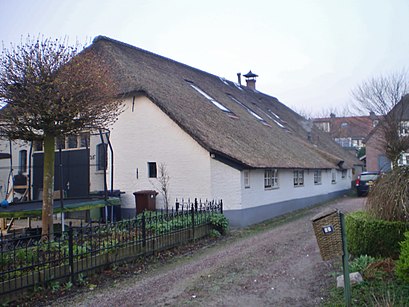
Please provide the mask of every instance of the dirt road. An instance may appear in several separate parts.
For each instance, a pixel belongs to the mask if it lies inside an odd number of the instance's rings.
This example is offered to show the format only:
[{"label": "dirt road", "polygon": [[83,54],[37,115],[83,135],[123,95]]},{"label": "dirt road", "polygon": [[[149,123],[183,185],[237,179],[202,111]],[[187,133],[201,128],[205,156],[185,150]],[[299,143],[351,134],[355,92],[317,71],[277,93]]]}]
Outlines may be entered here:
[{"label": "dirt road", "polygon": [[311,218],[328,207],[338,208],[345,212],[360,209],[365,199],[345,197],[334,202],[299,213],[265,231],[247,234],[242,238],[231,240],[213,247],[201,249],[193,254],[154,269],[145,274],[140,274],[130,278],[122,279],[110,285],[106,285],[70,298],[62,298],[52,304],[54,306],[179,306],[185,305],[200,306],[318,306],[325,298],[325,292],[329,285],[335,283],[335,279],[328,274],[333,271],[330,264],[322,261],[320,255],[312,227]]}]

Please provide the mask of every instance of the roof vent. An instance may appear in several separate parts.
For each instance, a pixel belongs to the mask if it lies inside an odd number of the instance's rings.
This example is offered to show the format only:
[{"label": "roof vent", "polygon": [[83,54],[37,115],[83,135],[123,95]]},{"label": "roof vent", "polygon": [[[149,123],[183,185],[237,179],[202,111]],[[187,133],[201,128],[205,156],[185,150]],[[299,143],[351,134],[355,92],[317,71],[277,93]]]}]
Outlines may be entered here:
[{"label": "roof vent", "polygon": [[246,79],[247,87],[248,87],[255,90],[256,89],[255,82],[256,84],[256,80],[255,78],[259,76],[255,74],[250,70],[247,74],[243,75]]}]

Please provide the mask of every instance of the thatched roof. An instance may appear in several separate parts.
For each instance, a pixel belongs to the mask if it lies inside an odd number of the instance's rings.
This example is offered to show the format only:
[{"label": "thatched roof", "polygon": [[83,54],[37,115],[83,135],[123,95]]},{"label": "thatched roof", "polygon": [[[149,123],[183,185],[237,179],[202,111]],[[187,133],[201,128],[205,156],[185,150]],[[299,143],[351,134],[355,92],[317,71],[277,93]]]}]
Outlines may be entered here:
[{"label": "thatched roof", "polygon": [[[345,161],[344,168],[361,163],[345,151],[311,123],[284,105],[275,98],[200,70],[124,43],[104,37],[97,37],[88,49],[98,52],[102,60],[109,64],[123,94],[130,95],[141,93],[147,96],[165,113],[204,148],[217,157],[241,167],[260,168],[270,167],[275,168],[337,168],[340,161]],[[231,112],[222,111],[218,103]],[[214,104],[209,100],[209,96],[218,102]],[[256,117],[254,113],[263,120]]]}]

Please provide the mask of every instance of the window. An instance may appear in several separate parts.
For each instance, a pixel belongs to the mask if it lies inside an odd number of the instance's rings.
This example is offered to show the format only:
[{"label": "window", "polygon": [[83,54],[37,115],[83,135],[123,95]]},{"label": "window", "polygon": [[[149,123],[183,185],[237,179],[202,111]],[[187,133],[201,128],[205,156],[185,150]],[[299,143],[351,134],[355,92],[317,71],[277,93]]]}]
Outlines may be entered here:
[{"label": "window", "polygon": [[227,94],[230,98],[242,107],[250,114],[258,120],[263,124],[269,126],[267,122],[260,116],[257,114],[252,110],[237,99],[231,95],[229,94]]},{"label": "window", "polygon": [[249,170],[245,170],[243,171],[244,183],[244,187],[246,188],[250,188],[250,172]]},{"label": "window", "polygon": [[211,102],[217,107],[224,112],[228,113],[232,113],[230,110],[217,101],[202,90],[194,84],[188,81],[188,82],[193,89],[194,89],[203,96]]},{"label": "window", "polygon": [[325,132],[330,132],[330,123],[328,122],[316,122],[315,125],[321,130]]},{"label": "window", "polygon": [[304,171],[302,170],[294,170],[294,185],[295,187],[299,186],[303,186],[304,184]]},{"label": "window", "polygon": [[335,142],[337,142],[340,146],[345,147],[351,147],[352,143],[352,142],[351,138],[335,138]]},{"label": "window", "polygon": [[401,121],[399,124],[399,135],[401,136],[405,136],[409,135],[409,121]]},{"label": "window", "polygon": [[156,162],[148,162],[148,177],[151,178],[157,178],[157,167]]},{"label": "window", "polygon": [[19,155],[19,172],[24,173],[28,172],[27,171],[27,150],[20,150]]},{"label": "window", "polygon": [[90,134],[89,132],[85,132],[80,134],[80,147],[85,147],[87,148],[89,146],[90,142]]},{"label": "window", "polygon": [[43,149],[43,142],[41,141],[34,141],[33,148],[34,146],[34,151],[42,151]]},{"label": "window", "polygon": [[315,170],[314,173],[314,183],[315,185],[319,185],[322,184],[322,177],[321,170]]},{"label": "window", "polygon": [[77,148],[78,146],[78,140],[76,135],[70,135],[69,137],[68,135],[67,142],[67,147],[70,148]]},{"label": "window", "polygon": [[96,152],[96,162],[97,170],[105,170],[107,167],[107,144],[101,143],[97,145]]},{"label": "window", "polygon": [[343,179],[345,179],[347,176],[347,170],[342,170],[341,177]]},{"label": "window", "polygon": [[56,140],[55,146],[57,150],[61,149],[65,149],[65,137],[63,136],[59,137]]},{"label": "window", "polygon": [[334,184],[336,183],[337,176],[336,175],[336,171],[337,170],[333,169],[331,171],[331,183]]},{"label": "window", "polygon": [[267,169],[265,170],[264,179],[264,185],[265,189],[279,188],[278,187],[278,170],[276,169]]},{"label": "window", "polygon": [[409,163],[409,154],[405,153],[402,153],[399,158],[398,163],[399,166],[405,166],[409,164],[408,161]]}]

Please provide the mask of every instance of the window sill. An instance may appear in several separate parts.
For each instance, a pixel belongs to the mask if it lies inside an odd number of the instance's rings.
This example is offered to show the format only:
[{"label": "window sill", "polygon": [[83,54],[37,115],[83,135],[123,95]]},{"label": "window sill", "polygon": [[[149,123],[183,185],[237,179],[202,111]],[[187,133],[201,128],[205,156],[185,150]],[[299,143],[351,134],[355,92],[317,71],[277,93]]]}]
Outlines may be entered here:
[{"label": "window sill", "polygon": [[304,185],[294,185],[294,188],[299,188],[304,187]]},{"label": "window sill", "polygon": [[[104,174],[104,170],[97,170],[96,169],[95,174]],[[107,169],[106,171],[107,175],[109,172]]]},{"label": "window sill", "polygon": [[279,187],[265,187],[264,190],[266,191],[279,189]]}]

